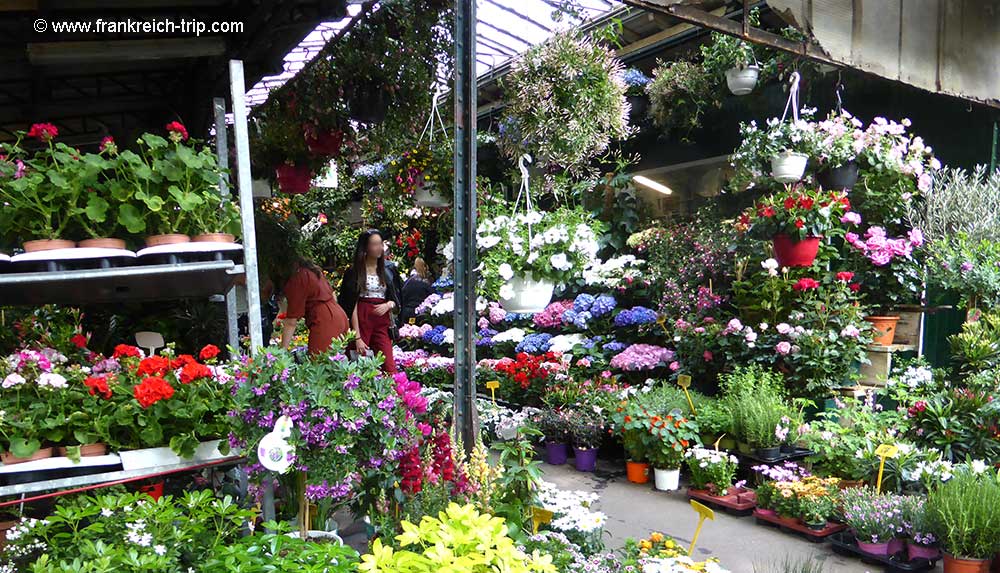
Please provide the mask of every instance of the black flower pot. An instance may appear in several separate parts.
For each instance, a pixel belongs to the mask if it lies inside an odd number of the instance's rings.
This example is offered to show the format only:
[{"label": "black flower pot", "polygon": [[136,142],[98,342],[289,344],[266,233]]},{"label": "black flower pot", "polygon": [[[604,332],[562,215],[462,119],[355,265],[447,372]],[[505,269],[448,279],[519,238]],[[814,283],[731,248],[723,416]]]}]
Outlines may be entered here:
[{"label": "black flower pot", "polygon": [[825,529],[827,525],[825,521],[822,523],[812,523],[806,524],[809,529],[813,531],[821,531]]},{"label": "black flower pot", "polygon": [[833,168],[825,169],[817,174],[817,181],[824,189],[831,190],[851,190],[858,179],[859,173],[859,168],[856,162],[852,161],[844,165]]},{"label": "black flower pot", "polygon": [[793,454],[797,451],[796,450],[795,446],[789,445],[782,445],[780,448],[780,453],[783,455]]},{"label": "black flower pot", "polygon": [[759,458],[765,460],[774,460],[779,458],[781,453],[781,447],[772,447],[770,448],[759,448],[755,450],[755,455]]},{"label": "black flower pot", "polygon": [[634,96],[628,96],[627,100],[631,107],[629,116],[629,120],[632,125],[638,125],[646,119],[648,111],[649,101],[646,96],[638,95]]}]

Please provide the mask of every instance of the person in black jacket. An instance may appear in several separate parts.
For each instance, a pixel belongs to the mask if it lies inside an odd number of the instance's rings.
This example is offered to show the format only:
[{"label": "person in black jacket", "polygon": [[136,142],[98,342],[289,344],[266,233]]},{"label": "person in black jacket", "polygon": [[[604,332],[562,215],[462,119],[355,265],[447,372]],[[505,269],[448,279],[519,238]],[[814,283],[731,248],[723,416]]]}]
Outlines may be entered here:
[{"label": "person in black jacket", "polygon": [[386,268],[384,254],[384,241],[381,232],[374,228],[362,233],[356,245],[353,264],[344,277],[338,299],[340,305],[350,318],[351,326],[358,335],[356,349],[360,355],[364,355],[370,350],[384,356],[383,372],[395,374],[396,368],[393,353],[393,343],[391,331],[393,327],[393,313],[399,310],[399,296],[390,274]]},{"label": "person in black jacket", "polygon": [[436,291],[432,286],[432,278],[428,267],[423,259],[419,257],[414,260],[414,268],[409,277],[403,285],[400,295],[401,303],[399,318],[401,323],[405,323],[415,316],[415,310],[426,298]]}]

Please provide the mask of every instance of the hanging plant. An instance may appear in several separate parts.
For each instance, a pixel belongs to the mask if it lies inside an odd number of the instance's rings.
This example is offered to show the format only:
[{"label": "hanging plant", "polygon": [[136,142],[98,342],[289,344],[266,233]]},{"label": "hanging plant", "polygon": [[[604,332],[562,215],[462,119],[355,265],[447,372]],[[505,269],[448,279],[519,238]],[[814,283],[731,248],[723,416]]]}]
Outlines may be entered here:
[{"label": "hanging plant", "polygon": [[511,159],[526,153],[531,154],[539,165],[559,165],[571,171],[583,167],[594,157],[606,151],[613,140],[624,139],[632,133],[628,120],[629,112],[623,66],[607,48],[589,39],[581,38],[571,33],[561,33],[554,36],[544,44],[531,48],[517,61],[503,83],[508,105],[500,132],[501,149]]},{"label": "hanging plant", "polygon": [[686,61],[661,62],[653,72],[654,76],[646,89],[650,99],[650,114],[656,126],[663,130],[665,135],[677,134],[682,141],[687,141],[691,133],[700,126],[702,117],[706,110],[712,107],[720,107],[715,80],[703,67]]}]

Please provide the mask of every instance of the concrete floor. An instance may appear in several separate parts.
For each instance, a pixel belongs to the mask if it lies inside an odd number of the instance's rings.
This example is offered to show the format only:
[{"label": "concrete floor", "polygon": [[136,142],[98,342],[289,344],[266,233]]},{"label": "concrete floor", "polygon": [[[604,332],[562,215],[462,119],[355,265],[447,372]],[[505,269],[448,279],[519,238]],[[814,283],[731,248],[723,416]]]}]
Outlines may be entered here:
[{"label": "concrete floor", "polygon": [[[620,547],[626,538],[644,538],[655,530],[667,534],[688,546],[697,524],[697,514],[692,510],[684,491],[667,493],[654,491],[651,485],[637,485],[628,482],[624,476],[605,478],[600,466],[597,474],[577,472],[571,465],[556,466],[544,465],[546,479],[564,489],[593,491],[601,495],[596,509],[608,515],[605,542],[609,549]],[[878,572],[882,568],[866,565],[860,561],[835,554],[828,543],[815,544],[772,528],[756,525],[752,517],[736,517],[717,511],[714,521],[706,521],[695,549],[695,558],[719,557],[723,567],[735,573],[754,573],[756,563],[759,573],[786,573],[782,568],[770,566],[783,563],[787,557],[796,560],[813,557],[825,566],[824,573],[853,573]],[[936,571],[941,571],[940,563]]]}]

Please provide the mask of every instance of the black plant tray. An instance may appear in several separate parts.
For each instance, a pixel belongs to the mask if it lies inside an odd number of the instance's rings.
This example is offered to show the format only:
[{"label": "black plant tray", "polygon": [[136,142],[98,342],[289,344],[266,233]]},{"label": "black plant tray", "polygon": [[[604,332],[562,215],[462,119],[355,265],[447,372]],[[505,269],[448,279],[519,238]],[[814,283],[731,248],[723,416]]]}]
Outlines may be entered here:
[{"label": "black plant tray", "polygon": [[137,258],[138,264],[145,265],[179,264],[205,262],[211,262],[232,261],[237,264],[241,264],[243,260],[243,250],[235,250],[233,251],[219,251],[188,253],[169,253],[142,255]]},{"label": "black plant tray", "polygon": [[905,573],[927,571],[933,569],[940,558],[931,560],[919,559],[912,561],[905,561],[905,553],[886,557],[873,556],[860,550],[854,537],[850,532],[845,531],[832,535],[829,539],[835,552],[842,555],[860,558],[864,563],[883,566],[888,573]]},{"label": "black plant tray", "polygon": [[783,463],[789,461],[796,461],[801,460],[815,453],[806,448],[793,448],[792,452],[779,454],[776,458],[763,458],[751,453],[749,454],[736,451],[731,452],[743,461],[752,465],[761,464],[774,464]]}]

